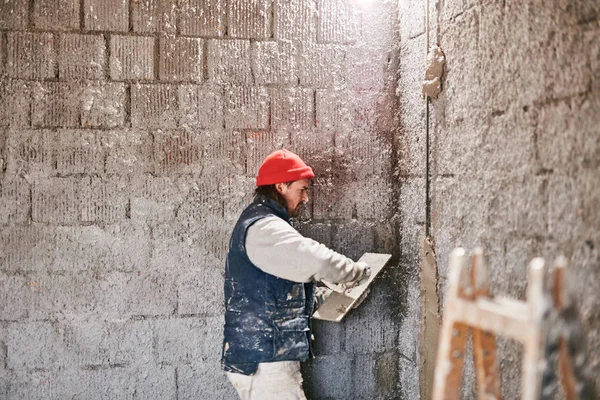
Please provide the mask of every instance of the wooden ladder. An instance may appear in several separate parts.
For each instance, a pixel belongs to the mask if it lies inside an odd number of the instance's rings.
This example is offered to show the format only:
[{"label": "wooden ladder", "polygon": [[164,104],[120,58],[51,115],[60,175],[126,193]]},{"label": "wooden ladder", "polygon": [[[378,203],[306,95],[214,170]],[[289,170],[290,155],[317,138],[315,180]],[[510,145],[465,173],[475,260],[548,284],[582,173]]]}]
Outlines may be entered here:
[{"label": "wooden ladder", "polygon": [[[524,345],[522,368],[522,400],[535,400],[544,398],[552,387],[544,386],[557,375],[549,372],[554,366],[550,360],[558,360],[563,389],[567,399],[596,399],[592,384],[581,377],[581,360],[575,365],[573,355],[568,351],[567,340],[571,340],[552,328],[569,297],[564,282],[567,263],[563,256],[556,260],[552,273],[551,292],[546,287],[546,271],[544,259],[534,258],[529,265],[526,302],[501,297],[491,298],[489,294],[489,281],[482,249],[476,249],[471,259],[470,272],[468,266],[469,261],[463,249],[459,248],[453,251],[450,258],[448,285],[434,377],[432,400],[450,400],[459,399],[465,347],[467,336],[471,330],[478,392],[478,399],[501,399],[500,373],[496,351],[495,335],[503,335],[518,341]],[[551,347],[546,340],[550,337],[555,337],[556,346]],[[552,358],[548,348],[556,348],[557,355]],[[547,336],[554,331],[554,336]]]}]

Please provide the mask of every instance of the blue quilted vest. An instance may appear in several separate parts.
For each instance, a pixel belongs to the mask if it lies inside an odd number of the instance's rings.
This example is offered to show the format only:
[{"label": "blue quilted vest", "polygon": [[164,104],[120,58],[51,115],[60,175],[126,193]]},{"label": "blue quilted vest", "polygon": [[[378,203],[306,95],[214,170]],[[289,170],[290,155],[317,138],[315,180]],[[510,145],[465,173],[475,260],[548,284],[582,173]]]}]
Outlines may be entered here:
[{"label": "blue quilted vest", "polygon": [[225,371],[250,375],[257,371],[258,363],[265,362],[288,361],[304,361],[310,356],[311,326],[310,317],[314,309],[313,283],[299,283],[277,277],[262,271],[252,263],[246,253],[245,242],[247,229],[258,220],[270,216],[277,216],[289,223],[288,211],[275,201],[263,196],[257,196],[254,202],[243,211],[232,233],[226,262],[224,291],[225,297],[225,316],[224,339],[222,353],[222,364]]}]

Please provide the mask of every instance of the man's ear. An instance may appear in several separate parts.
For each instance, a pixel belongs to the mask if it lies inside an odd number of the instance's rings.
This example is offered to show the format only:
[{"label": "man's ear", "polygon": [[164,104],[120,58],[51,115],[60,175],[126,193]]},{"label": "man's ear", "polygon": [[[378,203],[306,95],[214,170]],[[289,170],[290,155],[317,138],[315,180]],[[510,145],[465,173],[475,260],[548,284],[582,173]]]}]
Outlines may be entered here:
[{"label": "man's ear", "polygon": [[275,188],[279,194],[283,195],[286,187],[285,183],[277,183],[276,185],[275,183]]}]

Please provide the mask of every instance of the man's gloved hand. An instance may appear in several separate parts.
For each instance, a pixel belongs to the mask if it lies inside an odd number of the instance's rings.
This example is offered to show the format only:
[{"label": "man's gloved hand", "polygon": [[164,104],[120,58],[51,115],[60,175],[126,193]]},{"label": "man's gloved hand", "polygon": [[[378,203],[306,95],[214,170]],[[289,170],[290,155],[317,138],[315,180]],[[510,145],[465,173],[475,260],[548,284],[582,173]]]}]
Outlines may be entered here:
[{"label": "man's gloved hand", "polygon": [[333,292],[333,290],[325,286],[318,286],[316,287],[315,288],[315,299],[316,297],[317,308],[322,305]]},{"label": "man's gloved hand", "polygon": [[352,281],[345,283],[346,290],[353,288],[367,281],[371,273],[370,267],[366,263],[362,262],[358,262],[354,265],[357,267],[357,272],[355,277]]}]

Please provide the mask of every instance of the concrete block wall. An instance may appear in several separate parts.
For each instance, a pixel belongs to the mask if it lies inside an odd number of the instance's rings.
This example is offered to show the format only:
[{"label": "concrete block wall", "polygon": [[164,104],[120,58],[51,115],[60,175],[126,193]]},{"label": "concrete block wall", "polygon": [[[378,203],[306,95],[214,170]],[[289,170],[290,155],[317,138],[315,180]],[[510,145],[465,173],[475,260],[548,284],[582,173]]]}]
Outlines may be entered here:
[{"label": "concrete block wall", "polygon": [[297,225],[303,232],[356,259],[366,251],[393,252],[396,262],[377,283],[369,299],[342,324],[316,323],[317,358],[305,365],[305,389],[311,399],[370,399],[413,398],[399,382],[400,375],[415,380],[416,364],[408,301],[415,302],[409,266],[398,247],[398,192],[391,175],[397,166],[396,76],[399,57],[396,2],[377,0],[367,5],[351,1],[257,1],[11,0],[0,2],[0,399],[193,399],[235,399],[235,394],[219,368],[223,308],[222,299],[223,264],[229,234],[240,211],[250,202],[257,166],[267,154],[282,145],[301,154],[315,169],[311,206]]},{"label": "concrete block wall", "polygon": [[[493,292],[523,299],[525,294],[527,264],[535,256],[544,256],[549,263],[561,253],[570,259],[574,287],[588,341],[589,373],[600,386],[600,306],[597,297],[600,268],[598,225],[600,193],[600,57],[600,7],[597,1],[541,1],[535,0],[490,2],[441,0],[430,2],[430,41],[443,49],[447,62],[442,94],[431,105],[431,227],[440,275],[440,295],[444,292],[449,255],[453,248],[483,246],[487,252]],[[400,163],[402,171],[410,177],[401,189],[424,193],[422,185],[423,157],[410,157],[411,154],[424,154],[425,105],[420,96],[419,83],[424,77],[423,63],[426,47],[424,1],[400,1],[401,59],[399,77],[400,127],[400,147],[408,155]],[[500,340],[504,398],[519,398],[521,348],[513,342]],[[475,398],[472,362],[463,391],[463,398]],[[414,219],[417,227],[423,220],[422,208],[410,209],[402,206],[399,213]]]}]

